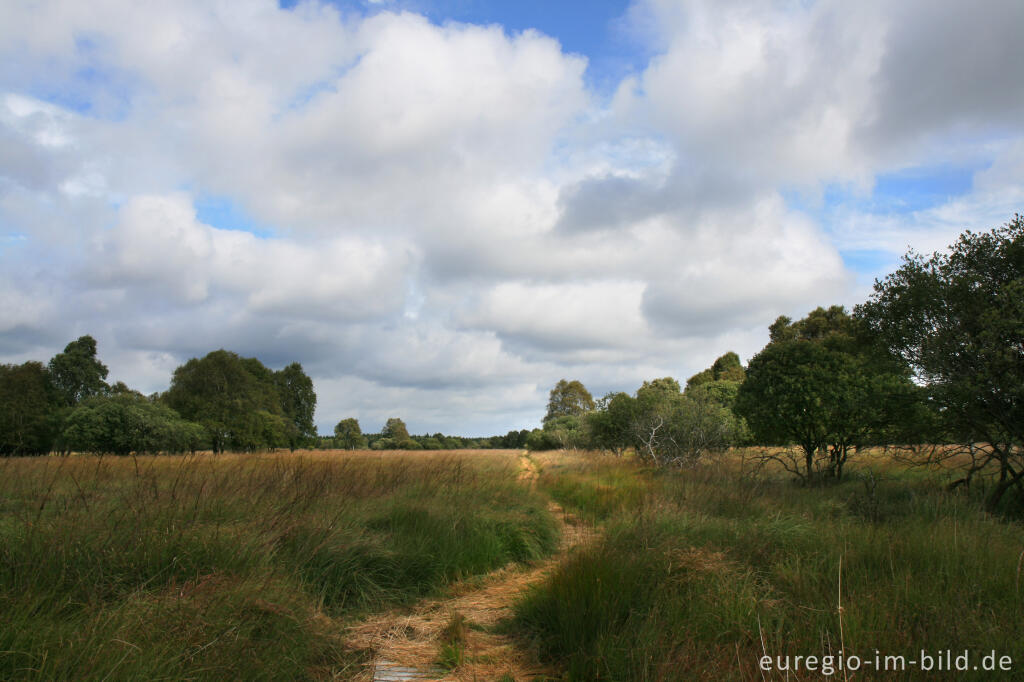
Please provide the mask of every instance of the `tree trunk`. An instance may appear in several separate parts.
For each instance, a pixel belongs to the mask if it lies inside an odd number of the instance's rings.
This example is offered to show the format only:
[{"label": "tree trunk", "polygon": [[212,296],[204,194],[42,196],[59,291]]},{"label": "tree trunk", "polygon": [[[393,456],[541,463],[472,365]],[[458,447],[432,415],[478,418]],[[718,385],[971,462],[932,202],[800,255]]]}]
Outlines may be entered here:
[{"label": "tree trunk", "polygon": [[817,446],[812,446],[804,445],[803,448],[805,452],[805,460],[807,481],[809,484],[813,477],[813,467],[814,453],[816,452]]}]

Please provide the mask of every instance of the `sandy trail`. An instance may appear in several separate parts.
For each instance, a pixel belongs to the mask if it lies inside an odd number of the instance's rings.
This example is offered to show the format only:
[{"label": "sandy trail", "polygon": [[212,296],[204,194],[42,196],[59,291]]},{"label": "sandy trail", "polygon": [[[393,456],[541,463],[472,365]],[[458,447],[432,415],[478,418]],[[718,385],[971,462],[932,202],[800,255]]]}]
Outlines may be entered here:
[{"label": "sandy trail", "polygon": [[[512,615],[512,605],[522,592],[532,585],[541,582],[568,553],[592,540],[595,534],[593,528],[551,501],[548,507],[563,528],[560,550],[550,558],[527,567],[512,564],[484,576],[474,578],[452,586],[445,598],[425,600],[410,610],[376,615],[351,627],[345,641],[352,648],[372,651],[372,661],[356,680],[375,681],[430,679],[468,681],[498,680],[507,675],[517,682],[555,673],[555,671],[537,666],[511,637],[494,631],[494,626]],[[441,669],[437,663],[443,644],[444,630],[459,616],[465,619],[463,662],[451,670]],[[518,480],[531,486],[539,474],[539,467],[525,451],[519,457]]]}]

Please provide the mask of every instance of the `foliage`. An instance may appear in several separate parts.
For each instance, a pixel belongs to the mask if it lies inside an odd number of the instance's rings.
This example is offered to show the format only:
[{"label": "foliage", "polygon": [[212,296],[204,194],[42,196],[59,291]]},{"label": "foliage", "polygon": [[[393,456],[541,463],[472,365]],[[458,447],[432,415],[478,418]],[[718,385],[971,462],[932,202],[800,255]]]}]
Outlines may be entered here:
[{"label": "foliage", "polygon": [[771,343],[799,340],[822,341],[834,337],[852,337],[855,333],[855,322],[847,313],[844,307],[840,305],[833,305],[827,309],[819,307],[812,311],[804,318],[796,322],[785,316],[779,316],[769,329]]},{"label": "foliage", "polygon": [[199,359],[193,358],[175,370],[170,387],[163,397],[164,401],[184,418],[201,424],[214,451],[234,450],[249,451],[261,448],[290,446],[300,434],[299,427],[285,415],[280,391],[273,372],[254,358],[242,358],[232,352],[218,349]]},{"label": "foliage", "polygon": [[93,337],[85,335],[67,344],[63,352],[56,355],[50,360],[48,368],[52,382],[65,405],[72,406],[91,396],[103,394],[107,389],[106,379],[109,369],[97,359],[97,344]]},{"label": "foliage", "polygon": [[312,441],[317,435],[314,419],[314,414],[317,400],[312,380],[304,371],[300,363],[295,362],[274,373],[274,379],[280,398],[283,415],[295,425],[295,432],[289,445],[294,450],[298,445]]},{"label": "foliage", "polygon": [[525,448],[527,444],[527,439],[530,432],[524,429],[522,430],[510,430],[505,436],[492,438],[492,446],[501,448],[518,449]]},{"label": "foliage", "polygon": [[57,413],[61,397],[50,381],[50,374],[40,362],[27,362],[21,365],[0,365],[0,456],[45,454],[50,451],[57,431]]},{"label": "foliage", "polygon": [[543,420],[545,422],[562,416],[579,416],[594,409],[595,405],[593,398],[581,382],[577,380],[569,381],[561,379],[550,392],[548,405],[546,414]]},{"label": "foliage", "polygon": [[[906,374],[897,363],[887,361],[857,337],[855,323],[839,305],[826,309],[819,308],[795,324],[782,316],[771,327],[771,342],[749,362],[745,380],[738,390],[735,405],[737,412],[744,417],[758,442],[769,445],[796,444],[803,450],[803,467],[791,466],[790,471],[806,482],[817,476],[817,454],[827,453],[826,471],[837,479],[841,478],[846,461],[853,450],[878,440],[878,434],[884,433],[895,415],[902,414],[901,407],[917,396]],[[789,457],[778,460],[788,464]]]},{"label": "foliage", "polygon": [[203,445],[205,434],[200,424],[184,421],[168,406],[154,402],[134,392],[122,392],[109,396],[96,396],[85,399],[73,409],[64,422],[62,440],[69,449],[80,452],[121,454],[166,452],[175,453],[194,451]]},{"label": "foliage", "polygon": [[[901,267],[882,281],[877,281],[871,299],[856,309],[856,314],[889,353],[908,364],[942,417],[945,433],[930,436],[945,436],[971,450],[973,457],[963,480],[968,482],[994,464],[999,480],[990,497],[990,507],[999,507],[1007,491],[1014,490],[1017,503],[1024,506],[1024,217],[1017,215],[1010,223],[986,233],[964,232],[949,250],[927,257],[911,252],[905,256]],[[979,446],[984,450],[979,456],[974,447]]]},{"label": "foliage", "polygon": [[586,426],[590,446],[598,450],[609,451],[621,456],[631,443],[631,427],[634,415],[634,401],[627,393],[615,392],[606,395],[597,401],[596,409],[586,415]]},{"label": "foliage", "polygon": [[339,421],[334,430],[334,445],[339,448],[346,449],[361,449],[367,447],[367,439],[363,435],[358,420],[354,418],[347,418]]},{"label": "foliage", "polygon": [[545,444],[553,444],[555,448],[545,448],[543,449],[566,448],[576,448],[584,445],[584,435],[582,431],[582,421],[580,417],[575,415],[563,415],[546,420],[543,425],[544,439]]},{"label": "foliage", "polygon": [[399,418],[394,417],[388,419],[381,433],[382,437],[391,439],[397,443],[408,441],[410,437],[408,430],[404,422]]},{"label": "foliage", "polygon": [[731,410],[734,409],[740,386],[742,382],[732,380],[722,379],[720,380],[713,380],[696,384],[688,384],[685,393],[688,394],[694,394],[697,392],[705,392],[709,398],[718,404]]},{"label": "foliage", "polygon": [[526,442],[527,449],[534,451],[543,451],[554,450],[560,447],[559,443],[555,440],[551,432],[536,428],[531,431],[528,436]]},{"label": "foliage", "polygon": [[715,360],[712,366],[693,376],[687,381],[687,388],[694,387],[705,383],[723,381],[741,383],[745,376],[745,371],[736,352],[729,351]]},{"label": "foliage", "polygon": [[701,399],[710,400],[731,412],[734,425],[733,444],[746,444],[751,436],[744,418],[735,415],[735,405],[739,390],[746,376],[746,371],[736,353],[730,351],[715,360],[711,367],[693,376],[687,381],[685,393],[692,396],[701,394]]},{"label": "foliage", "polygon": [[658,466],[692,464],[706,453],[720,451],[737,442],[745,428],[715,392],[699,385],[683,394],[677,381],[669,376],[645,382],[633,397],[623,393],[609,394],[599,401],[598,408],[586,417],[591,446],[620,454],[631,446],[640,458]]},{"label": "foliage", "polygon": [[677,382],[671,381],[674,386],[662,379],[650,383],[646,382],[637,392],[632,412],[631,434],[637,455],[658,466],[692,464],[705,454],[723,450],[737,441],[739,424],[730,410],[714,400],[711,393],[699,389],[683,394],[679,392]]}]

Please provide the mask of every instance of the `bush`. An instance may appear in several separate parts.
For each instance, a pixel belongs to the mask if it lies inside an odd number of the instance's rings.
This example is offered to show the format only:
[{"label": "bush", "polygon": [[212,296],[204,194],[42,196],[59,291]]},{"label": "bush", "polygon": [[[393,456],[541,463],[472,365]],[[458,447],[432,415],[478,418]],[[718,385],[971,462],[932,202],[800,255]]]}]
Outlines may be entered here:
[{"label": "bush", "polygon": [[65,422],[62,438],[65,447],[80,452],[119,454],[171,452],[176,453],[196,450],[205,444],[204,430],[200,425],[183,420],[170,408],[133,393],[122,393],[110,396],[98,396],[86,399],[71,411]]}]

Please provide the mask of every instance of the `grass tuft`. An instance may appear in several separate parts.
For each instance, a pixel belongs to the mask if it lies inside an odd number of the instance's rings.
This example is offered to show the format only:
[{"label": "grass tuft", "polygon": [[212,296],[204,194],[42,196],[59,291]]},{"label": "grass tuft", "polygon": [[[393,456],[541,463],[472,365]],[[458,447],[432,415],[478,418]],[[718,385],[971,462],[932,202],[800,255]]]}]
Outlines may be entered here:
[{"label": "grass tuft", "polygon": [[[515,630],[532,640],[543,661],[563,666],[568,680],[784,679],[785,673],[763,676],[757,665],[762,656],[835,655],[841,649],[867,657],[879,651],[915,658],[921,650],[971,649],[980,656],[993,650],[1024,662],[1024,598],[1018,590],[1024,529],[985,514],[977,500],[947,493],[939,480],[889,469],[866,487],[867,472],[835,487],[798,488],[780,476],[741,477],[727,464],[656,474],[624,462],[563,468],[562,481],[546,480],[548,489],[604,520],[604,538],[572,556],[516,606]],[[615,504],[606,504],[587,491],[631,477]],[[872,673],[872,679],[909,679],[906,673]],[[987,679],[982,671],[966,671],[958,679]],[[628,502],[635,489],[645,490],[641,503]],[[813,674],[788,679],[818,679]]]},{"label": "grass tuft", "polygon": [[546,509],[546,498],[519,485],[507,457],[488,455],[272,455],[165,456],[130,459],[87,457],[0,460],[0,664],[0,679],[307,679],[351,677],[360,662],[358,653],[346,651],[339,640],[344,621],[437,592],[452,581],[548,554],[557,547],[557,525]]}]

